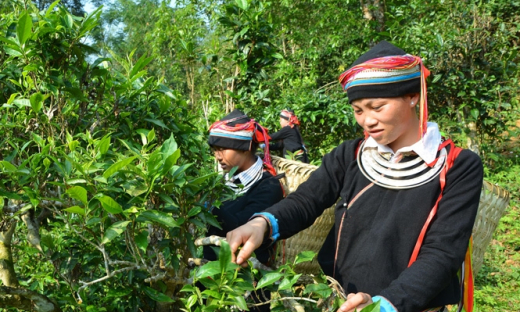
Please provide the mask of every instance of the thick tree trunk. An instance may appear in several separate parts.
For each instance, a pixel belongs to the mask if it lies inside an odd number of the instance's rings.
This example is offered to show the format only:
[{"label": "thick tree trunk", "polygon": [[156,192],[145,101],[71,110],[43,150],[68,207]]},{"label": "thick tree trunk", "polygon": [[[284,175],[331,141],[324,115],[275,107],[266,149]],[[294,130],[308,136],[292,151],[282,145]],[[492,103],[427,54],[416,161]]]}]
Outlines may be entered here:
[{"label": "thick tree trunk", "polygon": [[469,129],[469,132],[467,136],[467,148],[474,152],[478,155],[480,155],[479,146],[479,144],[477,138],[477,131],[476,124],[475,122],[471,122],[467,124],[467,128]]},{"label": "thick tree trunk", "polygon": [[0,226],[0,279],[5,286],[15,287],[19,286],[14,269],[11,247],[11,242],[14,231],[16,227],[16,220],[10,219],[5,219]]},{"label": "thick tree trunk", "polygon": [[61,312],[60,307],[54,302],[45,296],[33,291],[22,288],[9,287],[5,286],[0,286],[0,306],[5,307],[13,307],[22,310],[34,311],[43,312]]},{"label": "thick tree trunk", "polygon": [[[7,218],[0,222],[0,279],[3,285],[0,288],[0,307],[13,307],[22,310],[49,312],[57,312],[61,311],[58,305],[47,297],[36,292],[19,287],[12,256],[11,243],[13,235],[17,224],[17,220]],[[39,236],[37,228],[39,228],[34,226],[34,220],[29,217],[27,213],[24,218],[29,230],[29,239],[31,244],[39,246]]]},{"label": "thick tree trunk", "polygon": [[377,21],[377,31],[383,31],[385,24],[385,5],[384,0],[360,0],[361,5],[364,17],[369,21],[373,20]]}]

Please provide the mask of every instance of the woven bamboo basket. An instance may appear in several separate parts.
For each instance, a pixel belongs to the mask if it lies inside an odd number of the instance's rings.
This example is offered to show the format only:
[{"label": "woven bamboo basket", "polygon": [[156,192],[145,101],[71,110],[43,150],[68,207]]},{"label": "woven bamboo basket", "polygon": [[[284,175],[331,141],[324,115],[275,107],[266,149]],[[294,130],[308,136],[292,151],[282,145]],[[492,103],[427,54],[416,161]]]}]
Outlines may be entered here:
[{"label": "woven bamboo basket", "polygon": [[475,277],[483,263],[485,251],[491,240],[494,232],[509,202],[510,196],[509,192],[502,188],[484,180],[481,194],[479,207],[473,230],[473,250],[472,254],[473,258],[473,272]]},{"label": "woven bamboo basket", "polygon": [[[483,264],[484,253],[493,236],[493,233],[509,202],[509,193],[502,188],[483,180],[483,184],[477,216],[473,229],[473,271],[475,276]],[[315,221],[313,225],[288,239],[280,241],[278,247],[278,263],[292,262],[298,253],[308,250],[318,252],[323,244],[327,235],[334,224],[334,206],[329,208]],[[299,185],[308,179],[311,173],[317,169],[317,166],[311,165],[274,156],[272,156],[273,165],[278,173],[285,172],[285,177],[281,180],[287,195],[297,189]],[[295,269],[300,273],[315,274],[320,271],[320,267],[316,259],[311,262],[306,262],[298,265]]]}]

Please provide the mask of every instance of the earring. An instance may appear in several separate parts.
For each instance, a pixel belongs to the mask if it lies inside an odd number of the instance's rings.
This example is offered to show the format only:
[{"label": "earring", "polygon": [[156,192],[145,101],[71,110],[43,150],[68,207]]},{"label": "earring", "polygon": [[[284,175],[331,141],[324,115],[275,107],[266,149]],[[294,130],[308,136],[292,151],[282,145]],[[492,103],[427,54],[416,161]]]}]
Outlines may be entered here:
[{"label": "earring", "polygon": [[412,102],[411,100],[411,106],[415,105],[414,104],[413,100]]}]

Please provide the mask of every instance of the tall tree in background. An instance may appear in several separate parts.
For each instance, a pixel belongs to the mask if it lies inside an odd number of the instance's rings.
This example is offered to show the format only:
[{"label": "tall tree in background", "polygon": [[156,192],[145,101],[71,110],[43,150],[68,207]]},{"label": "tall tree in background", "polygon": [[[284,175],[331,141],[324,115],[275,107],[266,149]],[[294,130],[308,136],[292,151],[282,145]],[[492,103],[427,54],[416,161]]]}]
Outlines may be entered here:
[{"label": "tall tree in background", "polygon": [[502,1],[490,3],[433,1],[426,6],[417,1],[388,1],[370,0],[350,1],[326,0],[319,1],[287,0],[271,2],[256,0],[198,1],[114,0],[105,14],[105,22],[113,28],[104,27],[101,44],[121,57],[136,49],[135,58],[144,54],[155,57],[150,66],[153,73],[164,77],[167,84],[187,96],[194,110],[201,109],[206,121],[215,112],[232,109],[236,104],[274,128],[278,110],[285,107],[293,107],[301,115],[304,137],[310,138],[308,143],[319,156],[342,139],[352,136],[356,129],[346,98],[337,84],[337,76],[344,70],[364,51],[382,39],[391,41],[406,50],[423,57],[434,75],[430,81],[431,112],[453,134],[476,152],[486,136],[498,137],[507,129],[512,117],[507,115],[517,103],[515,95],[518,85],[514,81],[519,78],[514,64],[518,63],[517,45],[507,45],[515,40],[517,17],[509,13],[519,8],[517,3]]},{"label": "tall tree in background", "polygon": [[[82,16],[85,14],[84,7],[85,3],[86,5],[86,0],[60,0],[60,4],[66,7],[74,15],[78,16]],[[55,0],[33,0],[33,2],[40,11],[43,10],[47,9]]]}]

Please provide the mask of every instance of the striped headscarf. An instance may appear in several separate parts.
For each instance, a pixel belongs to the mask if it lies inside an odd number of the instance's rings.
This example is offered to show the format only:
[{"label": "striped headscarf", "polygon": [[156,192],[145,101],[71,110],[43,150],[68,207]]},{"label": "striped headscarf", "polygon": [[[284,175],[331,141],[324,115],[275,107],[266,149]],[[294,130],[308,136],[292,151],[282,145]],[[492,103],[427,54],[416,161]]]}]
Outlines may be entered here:
[{"label": "striped headscarf", "polygon": [[350,102],[363,98],[374,98],[397,97],[415,93],[420,93],[420,99],[419,103],[421,128],[421,137],[426,132],[428,116],[427,101],[427,90],[426,79],[430,74],[429,70],[425,67],[420,57],[407,54],[402,50],[383,40],[357,60],[352,67],[340,75],[339,80],[347,94]]},{"label": "striped headscarf", "polygon": [[211,146],[216,146],[238,150],[252,150],[252,142],[259,143],[264,143],[265,145],[263,162],[266,170],[274,176],[277,174],[272,164],[269,149],[269,142],[270,138],[267,129],[263,127],[253,119],[250,118],[238,110],[235,110],[221,120],[213,123],[209,129],[209,133],[208,144]]},{"label": "striped headscarf", "polygon": [[280,116],[281,117],[288,121],[291,128],[295,125],[299,126],[300,124],[300,123],[296,115],[292,112],[289,110],[285,109],[281,111]]}]

